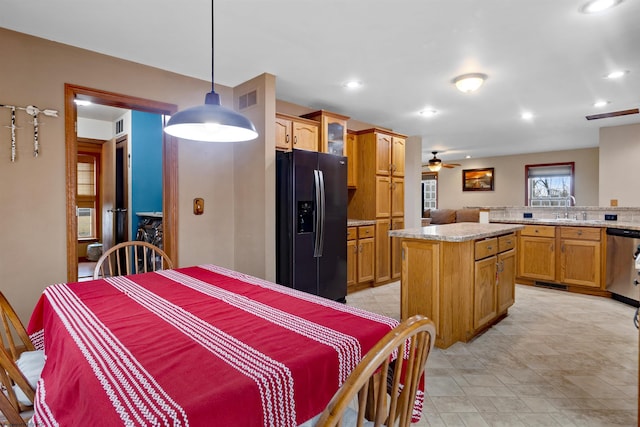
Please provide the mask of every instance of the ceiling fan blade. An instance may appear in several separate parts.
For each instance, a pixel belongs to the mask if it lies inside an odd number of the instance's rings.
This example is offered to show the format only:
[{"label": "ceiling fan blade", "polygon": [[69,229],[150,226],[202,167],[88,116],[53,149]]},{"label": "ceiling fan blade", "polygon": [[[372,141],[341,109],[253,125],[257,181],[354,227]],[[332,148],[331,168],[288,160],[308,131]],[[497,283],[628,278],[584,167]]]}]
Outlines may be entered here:
[{"label": "ceiling fan blade", "polygon": [[440,166],[447,168],[452,168],[456,167],[456,165],[448,164],[443,164]]},{"label": "ceiling fan blade", "polygon": [[639,108],[634,108],[636,109],[631,109],[611,112],[607,113],[598,114],[585,116],[587,120],[590,120],[608,118],[622,116],[626,115],[637,114],[639,113]]}]

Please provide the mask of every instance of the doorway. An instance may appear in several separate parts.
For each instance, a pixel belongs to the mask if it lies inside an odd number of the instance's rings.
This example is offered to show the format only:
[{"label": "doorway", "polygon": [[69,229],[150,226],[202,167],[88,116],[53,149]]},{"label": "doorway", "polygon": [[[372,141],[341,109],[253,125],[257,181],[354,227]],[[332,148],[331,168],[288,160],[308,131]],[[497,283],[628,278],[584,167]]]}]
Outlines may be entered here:
[{"label": "doorway", "polygon": [[[77,233],[78,229],[77,208],[77,154],[78,150],[76,130],[77,126],[77,109],[75,99],[83,99],[98,104],[163,115],[162,121],[164,126],[169,116],[177,111],[177,106],[170,104],[109,92],[69,84],[65,84],[65,135],[66,173],[67,239],[67,280],[72,283],[78,280],[78,259],[77,252],[78,248]],[[178,266],[177,239],[177,212],[178,166],[177,139],[163,133],[162,138],[162,203],[163,209],[164,249],[172,260]]]}]

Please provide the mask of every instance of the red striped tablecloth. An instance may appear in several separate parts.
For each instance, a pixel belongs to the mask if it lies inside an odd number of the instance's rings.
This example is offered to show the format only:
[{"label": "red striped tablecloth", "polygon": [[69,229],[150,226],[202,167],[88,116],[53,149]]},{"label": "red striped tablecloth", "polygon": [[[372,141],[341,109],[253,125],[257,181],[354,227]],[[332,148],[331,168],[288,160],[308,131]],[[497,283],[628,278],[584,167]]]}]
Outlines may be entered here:
[{"label": "red striped tablecloth", "polygon": [[396,320],[297,291],[211,264],[158,272],[79,283],[54,285],[46,288],[31,317],[28,329],[37,345],[45,349],[46,363],[37,387],[34,420],[39,426],[104,426],[127,425],[226,426],[297,426],[322,411],[332,396],[361,358],[379,339],[397,324]]}]

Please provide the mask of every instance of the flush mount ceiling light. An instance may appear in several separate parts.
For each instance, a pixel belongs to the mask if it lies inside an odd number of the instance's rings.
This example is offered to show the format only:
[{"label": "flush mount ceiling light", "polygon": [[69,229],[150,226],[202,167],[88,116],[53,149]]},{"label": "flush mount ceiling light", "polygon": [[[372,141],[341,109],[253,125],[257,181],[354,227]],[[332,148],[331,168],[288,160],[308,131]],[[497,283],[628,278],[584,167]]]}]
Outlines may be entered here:
[{"label": "flush mount ceiling light", "polygon": [[211,81],[211,92],[207,93],[205,99],[205,104],[180,111],[172,116],[163,130],[170,135],[180,138],[199,141],[214,142],[239,142],[255,139],[258,135],[254,125],[248,118],[220,104],[220,96],[214,91],[214,5],[212,0],[211,7],[211,44],[212,48]]},{"label": "flush mount ceiling light", "polygon": [[521,118],[524,120],[532,120],[534,116],[533,117],[533,113],[529,112],[524,112],[521,114]]},{"label": "flush mount ceiling light", "polygon": [[593,106],[599,108],[603,107],[609,104],[611,102],[604,100],[599,100],[594,103]]},{"label": "flush mount ceiling light", "polygon": [[487,75],[480,73],[471,73],[467,74],[461,75],[453,79],[453,82],[460,91],[464,93],[472,92],[477,90],[483,83],[487,79]]},{"label": "flush mount ceiling light", "polygon": [[623,0],[592,0],[583,5],[580,10],[582,13],[589,14],[598,13],[609,9],[620,4]]}]

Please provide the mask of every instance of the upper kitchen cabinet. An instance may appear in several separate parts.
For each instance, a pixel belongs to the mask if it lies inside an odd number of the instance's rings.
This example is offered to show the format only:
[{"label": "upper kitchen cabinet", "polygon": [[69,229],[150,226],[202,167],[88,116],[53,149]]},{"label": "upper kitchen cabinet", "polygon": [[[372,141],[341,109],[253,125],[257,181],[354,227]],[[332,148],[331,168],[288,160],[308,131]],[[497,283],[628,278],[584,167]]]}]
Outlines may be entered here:
[{"label": "upper kitchen cabinet", "polygon": [[319,151],[342,156],[346,156],[348,151],[347,148],[347,121],[349,117],[322,110],[303,115],[302,117],[314,120],[320,123],[320,140]]},{"label": "upper kitchen cabinet", "polygon": [[289,151],[294,148],[312,151],[318,151],[319,141],[319,125],[316,121],[279,113],[276,113],[276,149],[280,150]]},{"label": "upper kitchen cabinet", "polygon": [[393,134],[380,131],[376,131],[374,135],[376,142],[376,174],[381,175],[390,175],[398,177],[404,177],[405,169],[405,137],[397,134]]}]

